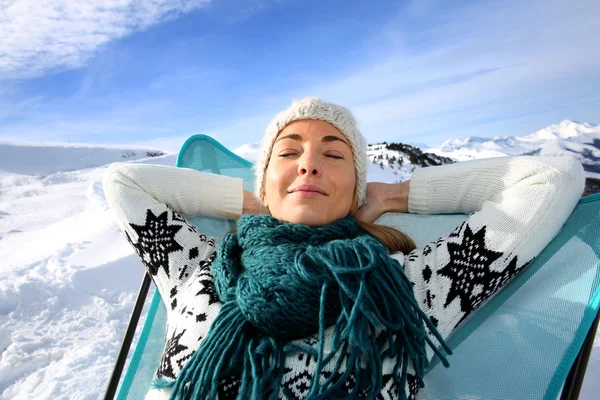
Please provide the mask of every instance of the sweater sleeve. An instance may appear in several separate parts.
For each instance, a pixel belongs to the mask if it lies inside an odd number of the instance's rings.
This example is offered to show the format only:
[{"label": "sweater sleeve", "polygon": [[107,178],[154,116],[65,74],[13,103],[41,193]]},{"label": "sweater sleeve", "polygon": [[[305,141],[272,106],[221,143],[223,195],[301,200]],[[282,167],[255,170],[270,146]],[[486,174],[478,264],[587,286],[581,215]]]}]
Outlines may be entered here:
[{"label": "sweater sleeve", "polygon": [[105,173],[103,183],[106,196],[120,223],[125,222],[140,211],[161,203],[169,205],[174,211],[191,217],[196,215],[215,216],[229,218],[238,218],[242,212],[243,192],[242,179],[201,172],[191,169],[159,165],[120,163],[112,163]]},{"label": "sweater sleeve", "polygon": [[106,171],[103,178],[103,186],[106,198],[116,217],[118,224],[153,279],[170,311],[177,308],[177,300],[183,288],[187,287],[189,282],[198,280],[200,275],[204,277],[206,293],[212,291],[212,276],[210,276],[210,266],[215,255],[215,240],[207,236],[187,221],[186,216],[190,217],[198,215],[238,218],[242,211],[243,195],[242,180],[188,169],[157,165],[118,163],[113,163]]},{"label": "sweater sleeve", "polygon": [[424,312],[429,315],[443,337],[447,338],[458,325],[483,303],[487,301],[539,254],[558,232],[576,205],[582,193],[585,180],[581,164],[572,157],[505,157],[458,163],[446,166],[425,168],[416,170],[410,183],[409,212],[426,214],[441,213],[460,213],[471,214],[466,221],[446,236],[413,251],[404,257],[403,264],[407,275],[414,285],[415,296]]},{"label": "sweater sleeve", "polygon": [[103,186],[106,198],[126,238],[135,250],[157,287],[166,306],[168,319],[165,348],[156,373],[156,378],[175,379],[184,364],[195,352],[221,307],[215,290],[211,267],[216,255],[216,242],[186,219],[198,215],[232,218],[241,216],[243,203],[243,188],[241,179],[199,172],[195,170],[156,165],[116,163],[108,167],[103,179]]}]

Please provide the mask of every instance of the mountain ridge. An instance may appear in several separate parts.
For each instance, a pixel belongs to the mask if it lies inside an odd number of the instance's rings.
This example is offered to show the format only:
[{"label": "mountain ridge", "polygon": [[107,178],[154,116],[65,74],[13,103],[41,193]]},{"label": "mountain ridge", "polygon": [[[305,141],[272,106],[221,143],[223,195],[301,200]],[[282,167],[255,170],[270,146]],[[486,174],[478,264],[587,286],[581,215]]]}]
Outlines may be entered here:
[{"label": "mountain ridge", "polygon": [[578,122],[570,120],[565,120],[558,124],[554,124],[530,134],[523,136],[498,136],[491,138],[472,136],[465,139],[450,139],[444,142],[438,147],[424,149],[426,151],[458,161],[463,161],[474,159],[504,156],[531,155],[547,156],[570,155],[578,159],[584,167],[587,178],[600,179],[600,125]]}]

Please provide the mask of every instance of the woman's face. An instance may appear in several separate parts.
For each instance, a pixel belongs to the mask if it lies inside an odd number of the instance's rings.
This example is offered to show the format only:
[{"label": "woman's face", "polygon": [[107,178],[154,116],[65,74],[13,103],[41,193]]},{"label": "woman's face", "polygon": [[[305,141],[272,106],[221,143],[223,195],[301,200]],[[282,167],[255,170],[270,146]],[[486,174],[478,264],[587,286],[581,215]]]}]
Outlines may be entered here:
[{"label": "woman's face", "polygon": [[273,148],[266,173],[265,194],[265,203],[273,217],[283,221],[314,226],[321,226],[347,216],[351,210],[355,191],[356,179],[353,157],[349,143],[345,136],[331,124],[318,120],[301,120],[290,123],[279,133]]}]

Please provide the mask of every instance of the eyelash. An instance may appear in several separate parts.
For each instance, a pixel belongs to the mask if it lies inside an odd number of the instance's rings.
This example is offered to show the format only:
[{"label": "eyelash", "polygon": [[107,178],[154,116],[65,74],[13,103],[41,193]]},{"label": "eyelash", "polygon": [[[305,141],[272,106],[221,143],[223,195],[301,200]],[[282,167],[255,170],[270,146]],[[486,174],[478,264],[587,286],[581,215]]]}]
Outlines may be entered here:
[{"label": "eyelash", "polygon": [[[295,153],[288,153],[286,154],[282,154],[278,156],[284,158],[295,155]],[[343,157],[334,155],[326,155],[326,157],[329,157],[335,159],[343,159]]]}]

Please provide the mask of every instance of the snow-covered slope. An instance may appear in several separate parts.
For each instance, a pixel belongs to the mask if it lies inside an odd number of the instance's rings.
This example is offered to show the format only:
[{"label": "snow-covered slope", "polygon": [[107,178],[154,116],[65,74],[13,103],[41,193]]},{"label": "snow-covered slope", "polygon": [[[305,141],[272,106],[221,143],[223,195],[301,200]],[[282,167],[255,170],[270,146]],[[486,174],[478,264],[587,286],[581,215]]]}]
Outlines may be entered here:
[{"label": "snow-covered slope", "polygon": [[453,161],[445,157],[441,157],[432,153],[424,153],[417,147],[411,145],[400,143],[385,143],[371,144],[367,146],[367,155],[370,162],[368,173],[369,180],[390,183],[399,182],[410,179],[415,169],[430,166],[440,165],[452,163]]},{"label": "snow-covered slope", "polygon": [[523,137],[515,137],[511,136],[490,138],[476,137],[470,137],[464,140],[456,139],[448,140],[438,147],[428,149],[425,151],[460,161],[482,158],[495,157],[510,155],[572,155],[579,159],[584,166],[588,177],[600,178],[600,125],[596,125],[565,120],[559,124],[555,124]]},{"label": "snow-covered slope", "polygon": [[163,155],[162,151],[150,148],[134,147],[103,146],[82,144],[42,143],[28,143],[0,142],[0,171],[7,173],[44,175],[62,171],[70,171],[80,169],[96,167],[117,161],[136,160]]},{"label": "snow-covered slope", "polygon": [[2,143],[0,147],[0,399],[96,399],[102,397],[120,345],[143,273],[143,267],[118,228],[104,198],[101,179],[108,163],[136,159],[140,161],[175,165],[175,154],[147,159],[146,153],[154,149],[56,145],[23,145]]}]

